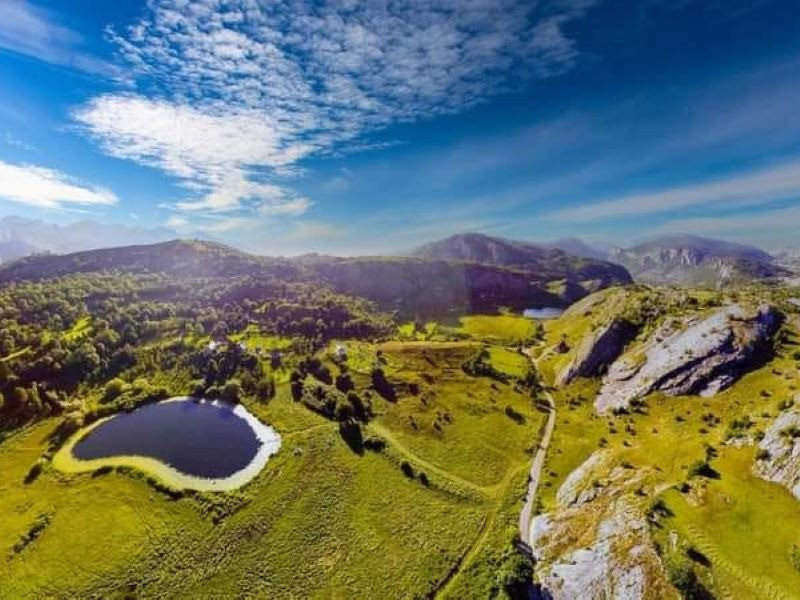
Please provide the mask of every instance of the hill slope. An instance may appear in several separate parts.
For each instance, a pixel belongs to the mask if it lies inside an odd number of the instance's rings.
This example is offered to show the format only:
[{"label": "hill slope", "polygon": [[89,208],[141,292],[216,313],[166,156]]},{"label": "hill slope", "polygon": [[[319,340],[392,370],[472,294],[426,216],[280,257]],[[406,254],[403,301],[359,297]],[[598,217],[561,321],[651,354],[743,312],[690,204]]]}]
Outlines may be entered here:
[{"label": "hill slope", "polygon": [[[215,242],[179,240],[154,244],[108,248],[61,255],[40,255],[21,258],[0,268],[0,282],[45,279],[76,273],[107,271],[134,272],[159,272],[181,277],[206,277],[279,274],[289,277],[297,271],[286,262],[254,256]],[[280,264],[285,268],[275,271]]]},{"label": "hill slope", "polygon": [[630,283],[631,279],[629,273],[618,265],[603,261],[570,255],[559,249],[537,245],[474,233],[456,235],[421,246],[413,252],[414,256],[423,258],[465,261],[510,267],[534,273],[542,279],[553,280],[563,279],[575,283],[594,281],[603,287],[608,285]]},{"label": "hill slope", "polygon": [[626,267],[637,280],[656,283],[675,283],[705,285],[722,285],[757,279],[776,277],[787,274],[783,268],[775,264],[771,256],[756,247],[689,235],[666,236],[627,249],[617,248],[612,250],[608,258]]},{"label": "hill slope", "polygon": [[563,305],[586,295],[588,291],[616,283],[627,283],[630,279],[623,267],[570,257],[559,251],[531,249],[528,256],[541,255],[541,261],[526,260],[524,249],[503,259],[509,266],[501,265],[500,254],[494,264],[412,257],[366,257],[344,258],[316,255],[291,259],[256,256],[214,242],[175,240],[156,244],[102,249],[63,255],[41,255],[22,258],[0,267],[0,282],[40,280],[78,273],[100,272],[137,273],[163,273],[180,279],[242,276],[276,278],[289,282],[316,282],[328,285],[340,293],[363,297],[376,302],[383,308],[417,316],[470,311],[491,311],[503,306],[519,309],[543,305],[554,306]]}]

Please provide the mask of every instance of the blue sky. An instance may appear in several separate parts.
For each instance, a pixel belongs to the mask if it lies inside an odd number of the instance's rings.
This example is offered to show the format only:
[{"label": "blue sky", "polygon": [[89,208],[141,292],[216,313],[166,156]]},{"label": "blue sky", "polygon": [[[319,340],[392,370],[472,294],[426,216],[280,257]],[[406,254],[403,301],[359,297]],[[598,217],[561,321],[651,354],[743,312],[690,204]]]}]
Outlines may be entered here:
[{"label": "blue sky", "polygon": [[22,215],[62,223],[83,219],[176,229],[181,235],[205,234],[258,252],[288,254],[310,251],[350,254],[395,251],[459,231],[478,231],[520,239],[546,240],[567,235],[621,246],[654,234],[688,232],[759,244],[769,249],[800,245],[800,68],[799,3],[762,0],[543,0],[536,2],[465,0],[382,2],[283,0],[152,0],[148,3],[77,0],[0,0],[0,215]]}]

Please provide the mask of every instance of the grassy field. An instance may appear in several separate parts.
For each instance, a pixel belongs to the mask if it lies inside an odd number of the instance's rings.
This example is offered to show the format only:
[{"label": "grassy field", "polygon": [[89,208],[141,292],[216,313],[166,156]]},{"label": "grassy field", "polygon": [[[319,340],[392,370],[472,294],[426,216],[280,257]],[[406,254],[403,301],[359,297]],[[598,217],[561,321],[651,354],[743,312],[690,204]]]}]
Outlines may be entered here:
[{"label": "grassy field", "polygon": [[533,336],[536,330],[536,322],[528,318],[512,314],[502,314],[500,315],[476,315],[461,317],[460,322],[462,331],[475,339],[492,342],[511,344],[520,344]]},{"label": "grassy field", "polygon": [[[337,425],[291,400],[287,385],[280,385],[277,397],[265,404],[245,400],[248,410],[280,432],[283,442],[280,451],[251,483],[231,493],[163,492],[131,469],[107,469],[91,474],[64,474],[46,462],[38,477],[28,475],[46,449],[57,419],[50,419],[15,434],[0,444],[0,562],[0,596],[18,598],[139,596],[143,597],[242,596],[339,598],[362,597],[484,597],[498,593],[496,572],[514,551],[511,544],[533,444],[543,416],[534,410],[529,395],[513,385],[465,375],[460,366],[476,349],[475,343],[388,342],[379,346],[347,342],[351,373],[361,394],[365,393],[379,349],[387,376],[399,392],[393,402],[371,395],[376,416],[363,433],[384,438],[385,450],[355,453],[341,440]],[[517,370],[522,364],[497,348],[499,355]],[[404,463],[411,467],[412,477],[402,471]]]}]

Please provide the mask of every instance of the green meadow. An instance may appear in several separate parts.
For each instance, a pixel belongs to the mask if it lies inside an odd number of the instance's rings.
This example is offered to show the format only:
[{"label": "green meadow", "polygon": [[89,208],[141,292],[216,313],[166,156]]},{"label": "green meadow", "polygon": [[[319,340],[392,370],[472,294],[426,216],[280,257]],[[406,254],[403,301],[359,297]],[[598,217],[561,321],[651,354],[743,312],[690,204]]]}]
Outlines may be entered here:
[{"label": "green meadow", "polygon": [[[100,469],[92,473],[72,474],[61,472],[45,458],[59,420],[51,417],[15,432],[0,444],[0,513],[1,587],[3,597],[159,597],[226,596],[350,598],[355,597],[486,597],[501,593],[503,566],[519,559],[512,545],[533,445],[543,420],[530,397],[516,382],[466,375],[461,366],[482,346],[480,340],[453,342],[342,342],[356,390],[368,398],[375,416],[363,428],[363,437],[381,440],[382,448],[354,452],[343,440],[335,423],[293,399],[288,384],[279,382],[276,396],[267,402],[242,397],[247,409],[281,433],[282,447],[253,481],[233,492],[199,492],[171,489],[146,472],[125,467]],[[524,375],[525,359],[514,349],[496,345],[491,348],[491,362],[510,375]],[[377,360],[398,393],[390,402],[370,389],[370,374]],[[280,342],[250,328],[233,337],[249,344],[274,346]],[[181,377],[165,372],[150,378],[178,388]],[[319,353],[325,364],[336,367],[333,343]],[[512,319],[503,317],[495,339],[506,339]],[[483,341],[491,328],[482,322],[478,338]]]}]

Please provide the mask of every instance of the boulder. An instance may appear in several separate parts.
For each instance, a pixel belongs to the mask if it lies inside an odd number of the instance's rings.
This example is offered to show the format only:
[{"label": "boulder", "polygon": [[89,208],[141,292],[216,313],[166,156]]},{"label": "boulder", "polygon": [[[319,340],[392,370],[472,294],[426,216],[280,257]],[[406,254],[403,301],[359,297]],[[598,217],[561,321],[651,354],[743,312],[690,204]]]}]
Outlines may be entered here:
[{"label": "boulder", "polygon": [[782,319],[782,315],[773,306],[763,305],[754,310],[748,310],[738,305],[731,305],[718,310],[709,315],[680,322],[670,321],[658,329],[642,347],[636,348],[614,361],[603,380],[600,392],[595,400],[596,411],[601,414],[629,406],[631,402],[657,390],[669,395],[697,394],[709,397],[729,386],[769,351],[770,342]]}]

